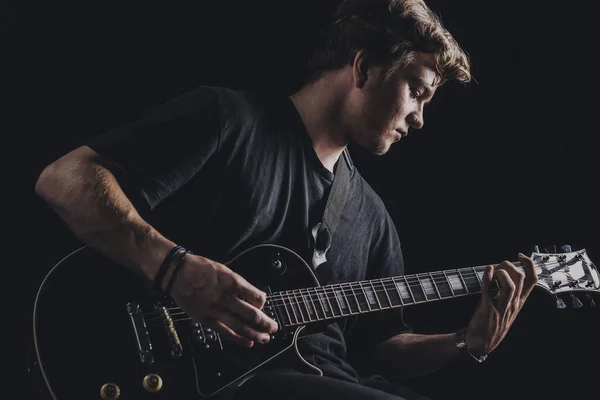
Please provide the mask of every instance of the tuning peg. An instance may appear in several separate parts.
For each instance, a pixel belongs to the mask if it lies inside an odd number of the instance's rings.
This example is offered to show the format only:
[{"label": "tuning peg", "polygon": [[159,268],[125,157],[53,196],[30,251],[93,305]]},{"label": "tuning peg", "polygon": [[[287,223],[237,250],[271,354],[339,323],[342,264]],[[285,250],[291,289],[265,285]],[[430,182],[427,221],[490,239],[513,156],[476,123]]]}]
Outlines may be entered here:
[{"label": "tuning peg", "polygon": [[557,309],[562,309],[566,308],[566,305],[562,299],[561,299],[555,294],[554,296],[556,300],[556,305]]},{"label": "tuning peg", "polygon": [[572,303],[574,308],[579,308],[583,306],[583,303],[572,293],[570,293],[570,295],[572,299]]},{"label": "tuning peg", "polygon": [[545,248],[545,252],[548,253],[556,253],[556,245],[550,245],[550,246]]},{"label": "tuning peg", "polygon": [[595,307],[595,303],[592,297],[589,293],[586,293],[586,297],[587,297],[591,307]]},{"label": "tuning peg", "polygon": [[565,245],[561,246],[561,251],[565,253],[569,253],[572,252],[571,246],[569,245]]},{"label": "tuning peg", "polygon": [[534,252],[536,253],[540,253],[539,247],[540,246],[536,245],[534,247]]}]

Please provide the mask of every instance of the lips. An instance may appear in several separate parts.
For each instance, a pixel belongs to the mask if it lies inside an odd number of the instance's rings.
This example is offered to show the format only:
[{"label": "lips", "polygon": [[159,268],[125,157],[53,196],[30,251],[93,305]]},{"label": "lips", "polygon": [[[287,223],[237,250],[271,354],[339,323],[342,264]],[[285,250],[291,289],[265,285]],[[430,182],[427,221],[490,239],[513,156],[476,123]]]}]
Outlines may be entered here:
[{"label": "lips", "polygon": [[405,137],[409,134],[407,133],[409,132],[405,131],[399,129],[396,129],[396,133],[397,132],[402,136],[400,137]]}]

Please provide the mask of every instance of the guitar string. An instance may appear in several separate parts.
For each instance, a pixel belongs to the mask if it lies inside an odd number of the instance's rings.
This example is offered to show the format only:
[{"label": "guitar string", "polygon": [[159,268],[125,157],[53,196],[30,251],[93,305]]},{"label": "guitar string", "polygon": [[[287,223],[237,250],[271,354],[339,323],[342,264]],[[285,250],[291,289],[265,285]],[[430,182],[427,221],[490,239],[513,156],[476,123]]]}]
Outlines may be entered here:
[{"label": "guitar string", "polygon": [[[426,296],[426,291],[422,284],[420,279],[417,278],[409,279],[402,277],[392,277],[369,281],[361,281],[361,283],[378,285],[383,290],[375,290],[376,293],[382,293],[394,288],[395,291],[398,283],[393,280],[398,279],[401,284],[403,280],[411,289],[415,287],[424,292]],[[331,288],[330,293],[334,295],[333,300],[336,301],[335,292],[341,292],[345,295],[356,295],[351,285],[356,285],[358,282],[352,283],[342,283],[320,287],[312,288],[317,296],[315,298],[310,292],[310,299],[319,300],[317,290],[321,289],[321,295],[323,292],[328,293],[327,288]],[[285,300],[291,300],[288,296],[296,294],[302,295],[299,288],[283,292],[277,292],[266,297],[277,305],[286,304]],[[450,272],[462,270],[468,270],[469,276],[456,275],[455,279],[461,280],[460,277],[468,286],[467,281],[471,283],[475,280],[479,283],[479,278],[475,274],[474,269],[485,267],[486,266],[477,266],[475,267],[470,267],[453,270],[448,270],[444,272]],[[431,273],[431,275],[445,275],[437,280],[438,283],[443,282],[451,286],[446,273],[437,271]],[[426,279],[431,280],[432,276],[428,273],[419,273],[414,276],[425,275]],[[550,263],[546,265],[546,267],[559,266],[561,263]],[[334,288],[333,286],[351,286],[348,288]],[[567,276],[567,282],[576,281],[576,279],[573,279]],[[179,307],[171,307],[167,310],[176,310],[181,308]],[[149,316],[160,312],[156,311],[144,315]],[[544,279],[547,276],[538,272],[538,277],[539,279],[542,274]],[[437,293],[432,285],[431,290],[433,293]],[[363,289],[361,284],[361,287],[356,289],[357,290],[362,291]],[[433,279],[434,283],[437,286],[435,277]],[[281,302],[277,302],[277,299],[284,300]],[[407,297],[414,300],[414,296]],[[516,261],[515,266],[520,263]],[[331,299],[330,297],[326,296],[326,299]],[[370,288],[368,292],[373,292]],[[301,301],[303,303],[307,303],[309,302]],[[463,286],[461,282],[461,288]],[[391,285],[386,284],[391,283]]]},{"label": "guitar string", "polygon": [[[298,313],[304,320],[304,313],[308,315],[310,321],[312,315],[319,315],[315,307],[306,306],[318,304],[323,301],[329,302],[333,299],[333,304],[337,304],[340,300],[348,306],[343,308],[339,303],[337,308],[342,312],[342,308],[348,309],[352,314],[352,305],[356,303],[359,309],[358,312],[362,312],[361,307],[372,310],[368,302],[362,301],[358,301],[358,297],[363,297],[362,294],[366,295],[366,292],[361,294],[363,287],[357,288],[353,288],[354,283],[342,283],[334,285],[339,287],[338,288],[328,285],[324,287],[313,288],[314,294],[307,289],[297,289],[284,292],[279,292],[267,297],[273,306],[280,306],[286,304],[292,308],[295,302]],[[407,285],[411,288],[411,283],[416,284],[424,298],[424,300],[417,301],[414,295],[407,291],[409,296],[398,297],[402,303],[398,305],[405,305],[401,297],[406,297],[407,301],[412,301],[411,304],[425,302],[433,300],[438,300],[445,297],[440,293],[439,298],[434,298],[430,299],[429,296],[437,296],[438,291],[431,285],[429,295],[418,278],[410,281],[406,280]],[[368,282],[378,287],[374,290],[377,297],[377,293],[387,292],[392,288],[398,292],[397,283],[393,281],[397,277],[380,279]],[[469,284],[466,282],[472,283],[476,280],[479,287],[479,279],[472,270],[479,267],[469,267],[464,269],[474,276],[466,276],[462,277],[467,287],[462,289],[463,285],[461,283],[461,290],[466,290],[466,293],[458,295],[474,294],[468,290]],[[325,307],[321,305],[324,310],[323,314],[325,315],[328,308],[333,315],[333,307]],[[428,273],[422,273],[417,275],[425,275],[426,279],[431,280],[432,276]],[[348,301],[346,296],[355,297],[356,302]],[[443,281],[451,287],[452,286],[445,275]],[[381,301],[373,303],[373,307],[380,307]],[[544,279],[548,277],[544,274],[539,274],[538,278]],[[183,312],[174,313],[170,316],[182,315],[186,313]],[[550,263],[544,266],[550,267],[553,264],[560,265],[560,263]],[[447,298],[456,297],[451,289],[452,294],[447,296]],[[180,310],[180,307],[173,307],[168,310]],[[307,310],[305,312],[300,306],[301,302]],[[439,275],[444,272],[432,272],[431,275],[435,274]],[[567,277],[567,281],[575,281],[577,280]],[[369,288],[368,292],[373,294],[373,288]],[[319,288],[323,289],[320,293],[316,292]],[[387,285],[392,279],[392,285]],[[156,312],[146,314],[146,316],[156,313]],[[311,314],[310,309],[316,310]],[[367,295],[364,300],[369,300]],[[299,320],[294,312],[294,317]],[[359,292],[357,297],[356,289]],[[341,293],[342,297],[337,297]],[[154,320],[151,317],[149,321]],[[304,294],[301,290],[305,290]],[[299,299],[294,295],[298,295]],[[289,297],[294,296],[294,298]]]},{"label": "guitar string", "polygon": [[[316,303],[309,301],[299,300],[295,297],[295,303],[289,298],[288,306],[293,309],[296,304],[296,309],[290,313],[286,312],[289,318],[289,323],[284,322],[284,326],[289,326],[300,325],[306,323],[316,322],[338,318],[347,317],[372,311],[382,311],[403,306],[438,300],[447,299],[454,297],[477,294],[481,292],[468,292],[458,295],[453,295],[446,297],[441,297],[433,299],[428,299],[426,295],[424,300],[414,302],[407,304],[403,303],[394,305],[383,306],[379,307],[380,302],[371,304],[363,301],[356,302],[358,309],[353,311],[350,301],[342,301],[348,307],[341,307],[341,303],[336,302],[335,292],[325,292],[325,299],[334,300],[332,304],[338,304],[337,308],[330,306],[331,307],[322,306],[322,318],[319,314],[317,307],[309,307],[305,304],[320,304],[318,297]],[[172,318],[173,323],[194,320],[183,312],[170,313],[171,316],[186,315],[184,318]],[[304,303],[307,310],[303,312],[299,303]],[[158,318],[152,318],[148,322],[154,322]],[[300,317],[294,312],[297,310]],[[383,290],[375,290],[378,292],[383,292]],[[337,309],[340,314],[336,316]],[[295,321],[291,320],[293,315]],[[159,325],[149,325],[153,327]],[[308,317],[304,318],[307,313]],[[283,302],[279,305],[287,303]],[[338,302],[341,299],[337,298]]]},{"label": "guitar string", "polygon": [[[316,302],[299,300],[295,297],[293,302],[288,296],[289,303],[281,302],[276,306],[286,305],[293,309],[292,313],[288,313],[286,307],[286,312],[289,322],[284,324],[285,327],[300,325],[308,323],[331,320],[338,318],[342,318],[373,311],[382,311],[400,307],[410,305],[462,296],[478,294],[481,291],[473,292],[466,291],[462,294],[430,299],[425,295],[423,300],[417,301],[412,297],[413,302],[407,304],[403,303],[394,305],[380,306],[381,302],[374,303],[370,303],[359,301],[356,303],[358,310],[353,312],[351,302],[337,298],[335,291],[324,292],[326,301],[334,299],[332,303],[327,302],[323,304],[329,303],[330,307],[321,306],[323,316],[320,317],[316,307],[309,307],[306,304],[320,304],[318,296]],[[184,318],[172,318],[173,323],[194,320],[184,312],[169,313],[171,316],[186,315]],[[348,306],[343,308],[338,301],[342,302]],[[300,306],[301,303],[305,304],[306,312]],[[158,318],[153,318],[148,321],[153,322]],[[331,306],[331,304],[338,304],[338,307]],[[386,290],[375,290],[381,293]],[[336,310],[339,310],[339,315],[336,315]],[[298,311],[299,317],[294,311]],[[149,326],[160,326],[157,324]],[[305,319],[305,314],[309,315]],[[308,297],[304,294],[303,298]],[[292,308],[295,304],[296,309]],[[291,320],[294,316],[295,321]],[[177,307],[172,309],[179,309]]]}]

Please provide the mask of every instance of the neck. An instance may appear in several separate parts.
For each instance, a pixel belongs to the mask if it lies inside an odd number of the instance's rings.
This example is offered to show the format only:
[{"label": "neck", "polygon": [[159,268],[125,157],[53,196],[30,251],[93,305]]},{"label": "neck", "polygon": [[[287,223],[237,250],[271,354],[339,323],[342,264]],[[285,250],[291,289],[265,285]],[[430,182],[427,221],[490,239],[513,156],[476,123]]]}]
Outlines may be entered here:
[{"label": "neck", "polygon": [[333,172],[335,164],[343,151],[347,143],[347,137],[342,122],[342,106],[344,96],[342,86],[337,82],[340,78],[333,75],[329,75],[305,86],[290,97],[304,123],[306,130],[312,141],[315,152],[324,167]]},{"label": "neck", "polygon": [[[293,326],[316,322],[411,305],[481,293],[481,287],[483,276],[486,266],[477,266],[472,267],[370,280],[291,290],[275,293],[267,298],[277,310],[286,326]],[[522,268],[517,261],[517,268]]]}]

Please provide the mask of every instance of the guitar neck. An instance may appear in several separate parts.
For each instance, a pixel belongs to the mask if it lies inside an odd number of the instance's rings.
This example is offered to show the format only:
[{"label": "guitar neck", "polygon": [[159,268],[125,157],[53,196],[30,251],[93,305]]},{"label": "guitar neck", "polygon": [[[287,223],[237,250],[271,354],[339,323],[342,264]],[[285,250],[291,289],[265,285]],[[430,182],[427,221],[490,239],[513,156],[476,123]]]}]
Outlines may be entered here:
[{"label": "guitar neck", "polygon": [[486,266],[476,266],[467,268],[455,269],[369,280],[328,285],[310,288],[306,288],[277,292],[269,296],[268,300],[277,310],[286,326],[296,326],[378,311],[481,293],[482,277]]}]

